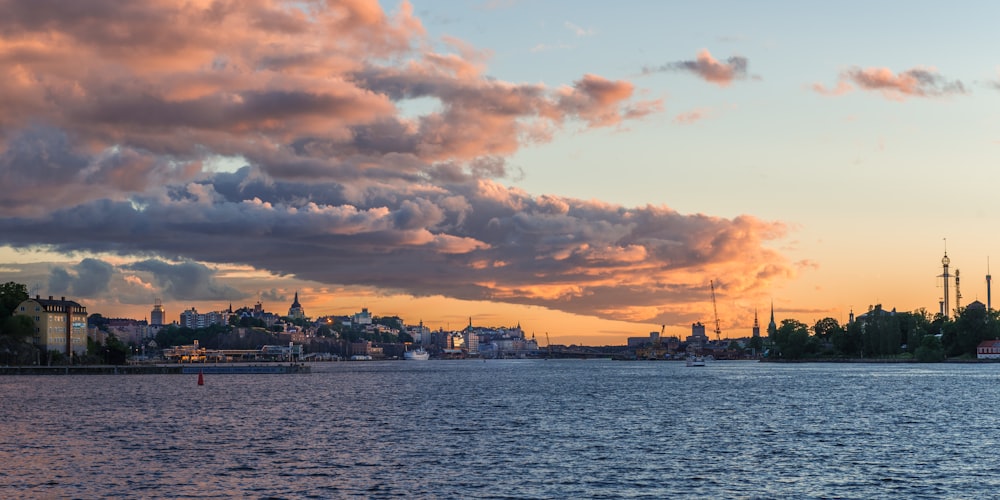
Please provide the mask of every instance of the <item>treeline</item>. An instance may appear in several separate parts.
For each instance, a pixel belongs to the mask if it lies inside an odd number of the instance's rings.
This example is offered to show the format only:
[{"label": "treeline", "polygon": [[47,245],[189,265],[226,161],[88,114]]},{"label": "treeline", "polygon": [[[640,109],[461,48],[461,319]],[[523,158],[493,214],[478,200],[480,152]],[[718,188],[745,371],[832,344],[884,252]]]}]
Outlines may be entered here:
[{"label": "treeline", "polygon": [[768,357],[783,359],[835,358],[911,358],[925,362],[942,361],[949,358],[976,358],[976,347],[984,340],[1000,339],[1000,314],[980,306],[960,308],[955,317],[946,319],[939,314],[932,318],[923,308],[913,312],[884,311],[880,305],[869,307],[868,313],[843,326],[835,319],[827,317],[818,321],[811,327],[795,319],[783,319],[772,336]]}]

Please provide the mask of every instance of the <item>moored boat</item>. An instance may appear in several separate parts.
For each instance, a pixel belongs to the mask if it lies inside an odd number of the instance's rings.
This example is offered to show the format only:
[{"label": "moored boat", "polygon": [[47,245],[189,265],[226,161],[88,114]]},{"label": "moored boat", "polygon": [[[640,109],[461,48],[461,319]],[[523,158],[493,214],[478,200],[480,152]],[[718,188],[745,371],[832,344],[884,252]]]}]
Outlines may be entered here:
[{"label": "moored boat", "polygon": [[705,361],[704,357],[695,355],[687,356],[686,362],[686,366],[691,367],[701,367],[705,366]]},{"label": "moored boat", "polygon": [[429,360],[429,352],[428,352],[422,348],[418,348],[412,351],[407,350],[404,354],[404,360]]}]

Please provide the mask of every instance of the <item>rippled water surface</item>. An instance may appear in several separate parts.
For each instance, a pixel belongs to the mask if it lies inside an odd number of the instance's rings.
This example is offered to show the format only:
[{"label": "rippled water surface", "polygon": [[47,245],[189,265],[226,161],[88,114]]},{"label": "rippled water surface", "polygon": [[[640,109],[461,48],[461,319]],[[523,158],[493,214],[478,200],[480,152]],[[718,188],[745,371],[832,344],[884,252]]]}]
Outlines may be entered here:
[{"label": "rippled water surface", "polygon": [[211,375],[198,387],[196,375],[0,376],[0,498],[196,497],[201,498],[679,498],[988,498],[1000,492],[1000,364],[943,365],[809,364],[783,365],[717,361],[704,368],[687,368],[682,363],[562,360],[434,361],[423,362],[356,362],[315,364],[310,375]]}]

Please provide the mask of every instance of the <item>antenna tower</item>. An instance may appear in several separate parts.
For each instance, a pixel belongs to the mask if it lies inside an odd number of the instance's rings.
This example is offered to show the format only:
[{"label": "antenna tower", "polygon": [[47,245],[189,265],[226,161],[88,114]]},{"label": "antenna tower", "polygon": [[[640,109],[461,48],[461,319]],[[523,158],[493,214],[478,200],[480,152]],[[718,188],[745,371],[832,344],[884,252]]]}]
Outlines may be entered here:
[{"label": "antenna tower", "polygon": [[957,310],[961,308],[961,300],[962,296],[960,290],[960,270],[956,268],[955,275],[955,309]]},{"label": "antenna tower", "polygon": [[716,300],[714,288],[714,281],[710,281],[714,316],[715,324],[715,329],[714,331],[717,337],[717,341],[721,341],[721,330],[720,323],[717,311]]},{"label": "antenna tower", "polygon": [[989,267],[989,257],[987,257],[987,272],[986,276],[987,292],[987,310],[990,311],[991,309],[991,277]]}]

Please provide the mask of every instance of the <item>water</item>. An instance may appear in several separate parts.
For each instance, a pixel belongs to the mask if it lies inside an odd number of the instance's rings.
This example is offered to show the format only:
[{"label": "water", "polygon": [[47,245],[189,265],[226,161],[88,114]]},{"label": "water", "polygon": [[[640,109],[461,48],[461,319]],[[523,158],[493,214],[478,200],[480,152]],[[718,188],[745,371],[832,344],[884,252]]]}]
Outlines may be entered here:
[{"label": "water", "polygon": [[788,364],[715,362],[704,368],[686,368],[683,363],[564,360],[434,361],[423,362],[351,362],[313,365],[312,375],[212,375],[199,387],[196,375],[0,376],[0,498],[392,498],[977,498],[994,496],[1000,486],[998,454],[1000,364]]}]

